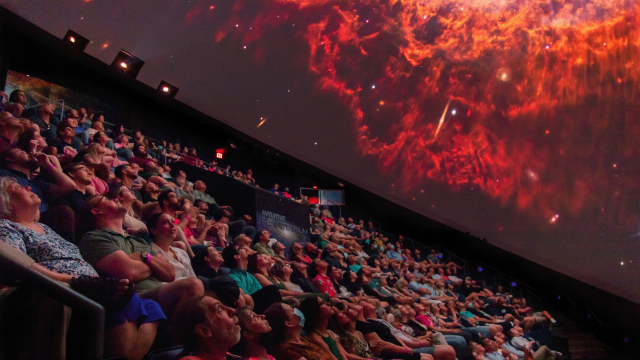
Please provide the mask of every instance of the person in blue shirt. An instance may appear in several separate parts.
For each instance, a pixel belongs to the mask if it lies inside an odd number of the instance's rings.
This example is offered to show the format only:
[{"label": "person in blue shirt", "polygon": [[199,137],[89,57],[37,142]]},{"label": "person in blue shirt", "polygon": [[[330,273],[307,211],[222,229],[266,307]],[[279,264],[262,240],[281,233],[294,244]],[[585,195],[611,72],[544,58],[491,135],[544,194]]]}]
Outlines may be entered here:
[{"label": "person in blue shirt", "polygon": [[396,251],[394,245],[390,243],[387,243],[386,246],[386,254],[389,259],[396,260],[402,260],[402,257],[400,253]]},{"label": "person in blue shirt", "polygon": [[276,183],[270,191],[271,192],[277,195],[280,195],[278,191],[279,185]]},{"label": "person in blue shirt", "polygon": [[224,260],[224,266],[231,269],[228,276],[234,280],[245,294],[250,295],[253,301],[254,307],[254,311],[258,314],[262,314],[268,307],[277,302],[282,302],[282,297],[279,290],[275,285],[271,285],[263,287],[253,275],[247,272],[248,262],[248,258],[250,254],[254,254],[256,252],[245,246],[238,244],[233,244],[225,248],[222,252],[222,256]]}]

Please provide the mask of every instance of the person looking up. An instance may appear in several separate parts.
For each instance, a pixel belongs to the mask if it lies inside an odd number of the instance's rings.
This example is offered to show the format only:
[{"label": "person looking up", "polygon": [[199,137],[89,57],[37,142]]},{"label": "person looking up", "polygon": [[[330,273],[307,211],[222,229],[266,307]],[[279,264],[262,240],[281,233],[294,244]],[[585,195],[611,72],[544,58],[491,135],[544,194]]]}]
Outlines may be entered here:
[{"label": "person looking up", "polygon": [[25,130],[22,123],[19,118],[13,117],[2,117],[0,120],[0,153],[8,150],[17,143],[19,137],[21,133]]},{"label": "person looking up", "polygon": [[37,114],[31,117],[30,120],[35,124],[39,126],[42,135],[49,141],[54,141],[57,137],[57,127],[58,119],[54,116],[55,108],[55,104],[45,103],[38,106],[37,110]]},{"label": "person looking up", "polygon": [[174,266],[163,256],[156,253],[144,240],[126,233],[123,229],[123,218],[127,211],[118,198],[111,199],[105,195],[101,196],[97,195],[89,199],[81,210],[81,221],[93,230],[84,234],[78,246],[84,258],[101,273],[107,276],[127,279],[136,285],[136,290],[141,297],[157,301],[165,313],[169,315],[173,314],[175,309],[191,298],[203,296],[204,291],[202,282],[196,278],[188,278],[180,280],[175,280],[176,275]]},{"label": "person looking up", "polygon": [[283,303],[275,303],[265,311],[265,316],[271,328],[272,346],[273,346],[272,353],[277,360],[299,360],[303,358],[309,360],[334,360],[333,355],[300,334],[305,324],[305,318],[301,311]]},{"label": "person looking up", "polygon": [[247,271],[249,254],[248,251],[255,254],[251,249],[234,244],[225,248],[222,253],[225,267],[231,269],[228,276],[232,278],[245,293],[251,296],[255,305],[255,312],[261,314],[267,308],[274,303],[282,301],[279,289],[273,285],[263,287],[254,276]]},{"label": "person looking up", "polygon": [[191,278],[195,278],[196,275],[191,265],[189,255],[183,250],[177,247],[172,246],[175,242],[177,230],[172,217],[164,213],[159,213],[151,216],[147,224],[148,228],[153,240],[151,247],[157,254],[161,254],[166,259],[175,267],[175,280]]},{"label": "person looking up", "polygon": [[267,347],[270,347],[269,332],[272,330],[264,315],[259,315],[253,312],[251,306],[245,306],[238,309],[236,313],[241,330],[241,338],[239,342],[231,351],[236,354],[243,356],[244,359],[251,360],[275,360],[275,358],[267,353]]},{"label": "person looking up", "polygon": [[233,308],[226,306],[220,301],[208,296],[200,296],[188,300],[177,309],[176,319],[181,319],[173,323],[174,334],[184,346],[184,353],[191,353],[195,355],[184,356],[179,360],[226,360],[226,353],[241,340],[241,328],[238,324],[238,318],[235,316],[236,312]]},{"label": "person looking up", "polygon": [[[317,296],[311,296],[304,300],[300,306],[300,310],[303,314],[305,318],[304,328],[307,332],[309,339],[319,347],[331,353],[334,360],[345,360],[349,359],[348,354],[334,336],[327,331],[329,319],[334,315],[334,311],[329,304],[325,302]],[[356,359],[360,359],[358,356]]]}]

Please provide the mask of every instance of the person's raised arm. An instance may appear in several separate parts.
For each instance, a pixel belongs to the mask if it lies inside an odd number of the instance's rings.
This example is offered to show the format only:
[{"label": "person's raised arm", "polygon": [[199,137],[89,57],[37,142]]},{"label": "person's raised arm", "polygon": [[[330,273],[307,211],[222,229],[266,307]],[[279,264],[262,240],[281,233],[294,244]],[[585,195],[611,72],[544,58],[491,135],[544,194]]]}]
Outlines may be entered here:
[{"label": "person's raised arm", "polygon": [[59,198],[72,192],[76,187],[74,181],[66,175],[61,170],[51,163],[50,159],[46,154],[42,153],[36,153],[35,157],[41,169],[48,171],[52,178],[54,179],[55,183],[50,186],[48,190],[49,195],[54,198]]},{"label": "person's raised arm", "polygon": [[195,256],[185,235],[181,228],[177,227],[176,228],[176,237],[174,241],[179,241],[185,244],[186,250],[190,258],[192,258]]}]

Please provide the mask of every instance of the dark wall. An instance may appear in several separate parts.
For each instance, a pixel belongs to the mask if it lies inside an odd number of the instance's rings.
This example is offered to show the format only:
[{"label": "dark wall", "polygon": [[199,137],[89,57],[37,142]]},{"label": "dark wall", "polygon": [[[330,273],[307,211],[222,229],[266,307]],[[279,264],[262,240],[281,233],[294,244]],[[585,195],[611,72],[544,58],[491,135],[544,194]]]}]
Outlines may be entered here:
[{"label": "dark wall", "polygon": [[[338,188],[338,182],[344,183],[347,205],[343,210],[343,215],[352,214],[358,218],[372,219],[381,223],[384,230],[430,244],[437,243],[465,258],[484,264],[516,278],[522,283],[534,289],[546,302],[547,308],[568,311],[578,320],[617,350],[630,354],[640,354],[640,306],[537,264],[515,255],[409,210],[281,152],[242,133],[177,101],[164,98],[155,89],[134,80],[92,57],[74,48],[0,7],[0,85],[4,85],[5,69],[9,69],[29,74],[71,89],[105,99],[119,106],[123,113],[127,113],[130,126],[137,127],[147,134],[163,134],[173,141],[180,140],[183,146],[196,146],[203,159],[210,158],[215,149],[223,148],[227,150],[222,164],[230,163],[241,172],[251,168],[259,184],[268,189],[276,182],[291,189],[293,194],[298,194],[300,187]],[[219,184],[225,190],[217,190],[212,194],[222,202],[237,195],[235,185],[246,187],[228,178],[233,184]],[[194,174],[190,178],[207,177],[203,172]]]}]

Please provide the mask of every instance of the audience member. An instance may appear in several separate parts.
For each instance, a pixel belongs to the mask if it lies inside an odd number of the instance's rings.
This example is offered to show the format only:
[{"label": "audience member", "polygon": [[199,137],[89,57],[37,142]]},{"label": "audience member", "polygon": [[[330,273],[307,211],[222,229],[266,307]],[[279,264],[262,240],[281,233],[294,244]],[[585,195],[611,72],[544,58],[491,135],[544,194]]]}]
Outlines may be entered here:
[{"label": "audience member", "polygon": [[175,280],[178,280],[197,277],[192,267],[190,259],[188,255],[184,250],[172,246],[176,238],[176,227],[172,218],[168,215],[164,213],[159,213],[152,215],[148,222],[148,228],[153,240],[151,247],[156,253],[161,255],[171,263],[175,269]]},{"label": "audience member", "polygon": [[254,360],[275,360],[275,358],[267,353],[267,347],[271,348],[270,339],[271,328],[264,315],[259,315],[253,312],[252,307],[246,306],[238,309],[236,313],[241,330],[241,338],[238,344],[232,348],[232,352],[241,356],[245,359]]},{"label": "audience member", "polygon": [[57,137],[57,127],[58,119],[54,115],[55,105],[51,103],[45,103],[37,107],[37,114],[31,117],[30,119],[34,124],[38,125],[41,131],[41,135],[48,141],[54,141]]},{"label": "audience member", "polygon": [[238,318],[235,316],[236,312],[233,308],[226,306],[220,301],[208,296],[199,296],[187,300],[177,310],[176,320],[173,324],[176,337],[184,346],[184,354],[192,354],[180,358],[180,360],[225,360],[227,352],[241,340],[241,328],[238,324]]},{"label": "audience member", "polygon": [[137,291],[142,298],[152,299],[158,302],[165,313],[172,314],[175,308],[190,298],[202,296],[204,289],[201,281],[194,277],[175,281],[175,267],[163,256],[158,254],[143,240],[123,232],[123,218],[128,210],[117,201],[104,196],[95,196],[88,200],[81,212],[84,222],[94,229],[84,234],[80,242],[79,247],[84,258],[101,273],[117,278],[123,278],[135,283]]},{"label": "audience member", "polygon": [[278,288],[273,285],[263,287],[254,276],[247,271],[249,254],[247,253],[248,248],[239,246],[234,244],[226,247],[222,253],[225,267],[231,269],[228,276],[232,278],[244,292],[252,297],[255,305],[255,311],[260,314],[272,304],[283,300]]},{"label": "audience member", "polygon": [[305,318],[301,311],[286,304],[282,303],[275,303],[268,308],[265,312],[265,316],[271,328],[272,353],[277,360],[299,360],[303,358],[308,360],[312,359],[317,360],[334,360],[333,355],[329,352],[318,346],[308,339],[300,334],[305,324]]}]

